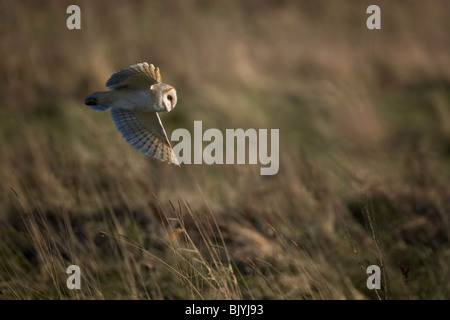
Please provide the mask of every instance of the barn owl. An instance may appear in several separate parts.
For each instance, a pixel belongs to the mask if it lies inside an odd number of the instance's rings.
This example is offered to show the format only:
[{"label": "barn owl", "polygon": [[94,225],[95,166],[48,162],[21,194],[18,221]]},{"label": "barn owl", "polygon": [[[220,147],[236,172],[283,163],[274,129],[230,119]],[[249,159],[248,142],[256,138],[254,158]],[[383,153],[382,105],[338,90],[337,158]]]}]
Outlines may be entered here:
[{"label": "barn owl", "polygon": [[113,74],[106,83],[107,91],[93,93],[84,100],[85,104],[94,110],[103,111],[111,108],[111,115],[116,127],[129,144],[147,156],[179,166],[180,162],[173,151],[159,116],[157,112],[170,112],[175,106],[177,102],[176,89],[169,85],[162,83],[160,71],[151,64],[143,62],[121,70]]}]

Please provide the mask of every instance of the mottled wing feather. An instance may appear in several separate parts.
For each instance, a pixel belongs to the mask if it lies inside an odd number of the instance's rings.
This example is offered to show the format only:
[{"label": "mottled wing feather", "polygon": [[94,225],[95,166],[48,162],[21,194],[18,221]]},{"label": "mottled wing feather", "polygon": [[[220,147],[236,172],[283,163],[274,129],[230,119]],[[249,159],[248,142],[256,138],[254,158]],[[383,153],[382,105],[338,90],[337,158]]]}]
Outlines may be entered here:
[{"label": "mottled wing feather", "polygon": [[111,109],[111,114],[116,127],[129,144],[142,153],[153,158],[180,166],[180,162],[173,150],[168,139],[159,117],[158,113],[139,111],[132,111],[114,108]]},{"label": "mottled wing feather", "polygon": [[148,64],[147,62],[143,62],[129,67],[121,70],[113,74],[107,82],[106,85],[109,89],[124,87],[131,88],[147,88],[153,84],[162,82],[161,74],[160,73],[159,68],[155,68],[153,64]]}]

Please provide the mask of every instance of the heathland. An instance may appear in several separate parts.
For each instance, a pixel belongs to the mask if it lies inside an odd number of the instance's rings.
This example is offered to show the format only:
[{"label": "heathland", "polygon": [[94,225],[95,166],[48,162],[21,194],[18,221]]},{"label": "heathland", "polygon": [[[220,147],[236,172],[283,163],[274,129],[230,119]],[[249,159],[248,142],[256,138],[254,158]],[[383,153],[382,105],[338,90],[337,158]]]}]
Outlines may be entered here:
[{"label": "heathland", "polygon": [[[448,1],[407,1],[230,1],[20,1],[1,1],[0,27],[0,299],[429,299],[450,298],[450,25]],[[204,128],[280,129],[279,170],[274,176],[260,175],[260,165],[184,165],[180,168],[143,156],[124,141],[107,112],[96,112],[84,105],[82,100],[93,91],[101,91],[112,72],[144,60],[159,67],[164,81],[176,87],[179,101],[174,111],[161,116],[168,135],[177,128],[193,129],[194,120],[202,121]],[[66,29],[66,8],[73,3],[81,7],[81,30]],[[366,29],[366,8],[373,3],[381,7],[381,30]],[[68,290],[66,267],[77,264],[81,271],[81,290]],[[381,267],[381,289],[368,290],[366,268],[372,264]]]}]

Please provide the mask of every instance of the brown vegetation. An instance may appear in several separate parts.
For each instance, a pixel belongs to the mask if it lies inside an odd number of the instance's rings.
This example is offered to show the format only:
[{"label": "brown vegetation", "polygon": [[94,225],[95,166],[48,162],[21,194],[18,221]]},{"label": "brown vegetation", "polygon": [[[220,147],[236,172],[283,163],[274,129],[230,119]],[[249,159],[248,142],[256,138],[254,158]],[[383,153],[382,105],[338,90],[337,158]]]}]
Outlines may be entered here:
[{"label": "brown vegetation", "polygon": [[[450,186],[450,121],[449,4],[445,1],[402,3],[378,0],[382,13],[382,30],[370,31],[366,27],[368,1],[243,1],[177,1],[1,1],[0,137],[0,298],[5,299],[394,299],[442,299],[450,297]],[[143,60],[160,67],[164,81],[176,87],[179,101],[173,113],[161,115],[168,133],[177,128],[192,129],[194,120],[202,120],[205,128],[280,128],[280,170],[276,176],[259,176],[259,165],[185,165],[179,168],[145,157],[128,145],[116,130],[109,114],[92,111],[82,103],[85,96],[101,89],[112,72]],[[375,291],[366,288],[366,267],[372,264],[382,266],[383,289]],[[66,268],[75,263],[82,269],[82,290],[66,289]],[[82,30],[66,29],[66,7],[78,3],[82,14]]]}]

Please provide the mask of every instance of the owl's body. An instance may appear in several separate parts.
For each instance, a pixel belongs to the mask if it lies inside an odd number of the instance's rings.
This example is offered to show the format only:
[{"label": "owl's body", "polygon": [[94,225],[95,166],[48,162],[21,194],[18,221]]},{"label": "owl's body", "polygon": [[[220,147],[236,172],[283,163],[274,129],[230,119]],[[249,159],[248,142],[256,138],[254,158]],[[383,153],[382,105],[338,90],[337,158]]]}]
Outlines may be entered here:
[{"label": "owl's body", "polygon": [[173,151],[157,112],[169,112],[175,107],[177,100],[176,91],[172,86],[162,83],[159,69],[145,62],[126,68],[113,74],[106,84],[110,91],[96,92],[87,97],[84,102],[88,106],[97,111],[103,111],[111,108],[111,115],[116,126],[123,136],[134,148],[151,157],[179,165],[179,161]]},{"label": "owl's body", "polygon": [[159,110],[159,107],[155,100],[150,94],[149,90],[141,90],[119,89],[112,89],[111,91],[101,92],[94,93],[94,98],[96,98],[95,105],[105,106],[99,108],[106,108],[105,110],[111,105],[117,108],[128,110],[157,111],[166,111],[164,110]]}]

